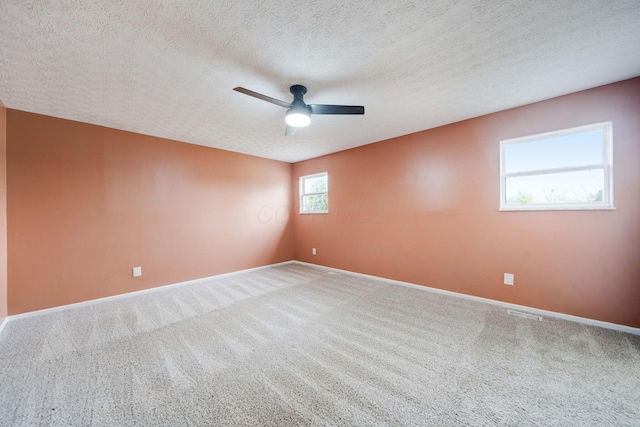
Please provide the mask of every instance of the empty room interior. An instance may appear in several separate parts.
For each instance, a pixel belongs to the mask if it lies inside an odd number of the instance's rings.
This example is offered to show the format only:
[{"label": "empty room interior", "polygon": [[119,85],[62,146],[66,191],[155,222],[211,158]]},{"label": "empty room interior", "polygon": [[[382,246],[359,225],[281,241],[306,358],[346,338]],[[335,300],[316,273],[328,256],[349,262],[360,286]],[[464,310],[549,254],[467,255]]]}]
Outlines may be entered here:
[{"label": "empty room interior", "polygon": [[636,0],[532,1],[277,1],[0,1],[0,426],[112,425],[117,426],[277,426],[640,425],[640,3]]}]

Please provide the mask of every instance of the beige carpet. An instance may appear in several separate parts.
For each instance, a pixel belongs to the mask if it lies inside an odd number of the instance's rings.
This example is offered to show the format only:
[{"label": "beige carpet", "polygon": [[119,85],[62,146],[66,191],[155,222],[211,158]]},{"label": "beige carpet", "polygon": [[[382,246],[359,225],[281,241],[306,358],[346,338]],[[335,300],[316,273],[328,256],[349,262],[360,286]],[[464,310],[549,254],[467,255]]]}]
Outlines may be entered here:
[{"label": "beige carpet", "polygon": [[509,316],[504,308],[302,265],[290,264],[44,315],[10,321],[0,337],[0,425],[107,426],[325,425],[394,426],[523,425],[606,426],[640,425],[640,337],[550,318],[541,322]]}]

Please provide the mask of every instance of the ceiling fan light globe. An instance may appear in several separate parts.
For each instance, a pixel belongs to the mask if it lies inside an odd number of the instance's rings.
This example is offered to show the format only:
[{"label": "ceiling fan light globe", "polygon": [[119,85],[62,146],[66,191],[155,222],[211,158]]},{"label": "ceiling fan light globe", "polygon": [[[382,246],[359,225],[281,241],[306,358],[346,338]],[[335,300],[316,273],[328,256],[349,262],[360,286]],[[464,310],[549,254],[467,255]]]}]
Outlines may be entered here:
[{"label": "ceiling fan light globe", "polygon": [[286,121],[287,125],[294,127],[307,127],[310,123],[310,116],[308,113],[297,111],[288,111],[286,117]]}]

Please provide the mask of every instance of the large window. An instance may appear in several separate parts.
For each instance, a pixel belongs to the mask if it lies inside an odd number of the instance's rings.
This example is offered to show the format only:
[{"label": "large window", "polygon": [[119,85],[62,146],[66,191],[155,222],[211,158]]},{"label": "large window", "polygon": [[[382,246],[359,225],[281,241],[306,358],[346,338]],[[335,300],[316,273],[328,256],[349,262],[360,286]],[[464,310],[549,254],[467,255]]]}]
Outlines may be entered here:
[{"label": "large window", "polygon": [[327,172],[304,176],[300,177],[300,213],[328,213],[328,176]]},{"label": "large window", "polygon": [[608,209],[613,207],[612,180],[612,160],[611,123],[600,123],[592,125],[501,141],[501,210],[587,209]]}]

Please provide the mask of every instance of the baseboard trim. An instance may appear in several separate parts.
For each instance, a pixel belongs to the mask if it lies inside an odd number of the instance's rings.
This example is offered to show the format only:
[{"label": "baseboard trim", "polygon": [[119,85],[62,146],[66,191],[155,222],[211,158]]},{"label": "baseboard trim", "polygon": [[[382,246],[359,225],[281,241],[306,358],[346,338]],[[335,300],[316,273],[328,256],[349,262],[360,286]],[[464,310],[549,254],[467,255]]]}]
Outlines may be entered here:
[{"label": "baseboard trim", "polygon": [[172,288],[195,284],[214,279],[221,278],[283,265],[294,264],[304,265],[341,273],[378,280],[388,283],[456,297],[490,304],[512,309],[524,311],[536,314],[614,330],[640,336],[640,329],[628,326],[561,313],[491,299],[440,289],[361,273],[294,260],[288,261],[221,274],[137,291],[75,303],[8,316],[3,321],[0,325],[0,334],[10,321],[27,318],[80,307],[93,305],[112,300],[116,300]]},{"label": "baseboard trim", "polygon": [[8,322],[9,320],[9,316],[8,316],[3,319],[2,323],[0,323],[0,337],[4,328]]},{"label": "baseboard trim", "polygon": [[[27,318],[71,309],[80,307],[93,305],[108,301],[121,299],[167,289],[200,283],[213,279],[219,279],[225,277],[256,271],[277,266],[285,265],[293,263],[295,261],[287,261],[279,263],[271,264],[217,275],[170,284],[137,291],[89,300],[65,305],[7,316],[3,325],[9,321]],[[2,329],[0,326],[0,333]]]},{"label": "baseboard trim", "polygon": [[623,332],[635,335],[640,335],[640,328],[636,328],[628,326],[561,313],[501,301],[435,288],[386,278],[378,276],[371,275],[344,270],[295,260],[291,263],[315,267],[341,273],[379,280],[388,283],[422,290],[456,297],[490,304],[531,313],[575,322]]}]

